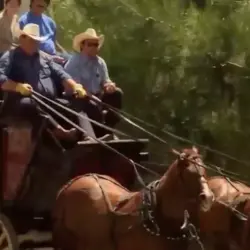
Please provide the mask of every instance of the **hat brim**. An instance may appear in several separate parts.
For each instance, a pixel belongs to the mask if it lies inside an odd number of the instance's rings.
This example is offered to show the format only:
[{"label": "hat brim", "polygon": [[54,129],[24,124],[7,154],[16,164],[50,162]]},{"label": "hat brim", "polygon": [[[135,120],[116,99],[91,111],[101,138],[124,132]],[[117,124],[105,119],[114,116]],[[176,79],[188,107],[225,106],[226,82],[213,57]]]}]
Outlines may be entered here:
[{"label": "hat brim", "polygon": [[36,41],[41,42],[43,42],[47,40],[48,38],[48,36],[41,36],[43,37],[35,36],[31,35],[24,32],[21,32],[20,36],[23,35],[25,35]]},{"label": "hat brim", "polygon": [[99,47],[98,45],[99,50],[103,45],[104,41],[104,37],[105,38],[103,34],[101,34],[101,35],[97,37],[91,36],[85,33],[81,33],[77,35],[76,35],[73,40],[73,49],[78,52],[80,52],[80,46],[83,41],[88,40],[97,40],[99,43]]}]

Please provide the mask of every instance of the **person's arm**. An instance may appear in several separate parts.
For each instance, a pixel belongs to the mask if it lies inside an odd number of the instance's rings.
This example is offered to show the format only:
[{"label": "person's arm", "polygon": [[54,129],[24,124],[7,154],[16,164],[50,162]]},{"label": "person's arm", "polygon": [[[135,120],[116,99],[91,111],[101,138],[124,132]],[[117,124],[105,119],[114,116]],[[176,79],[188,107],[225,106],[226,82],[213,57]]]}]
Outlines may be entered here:
[{"label": "person's arm", "polygon": [[107,66],[105,61],[102,59],[101,63],[103,75],[102,76],[101,82],[103,90],[104,90],[104,92],[112,94],[116,89],[117,88],[115,83],[110,79]]},{"label": "person's arm", "polygon": [[61,66],[51,60],[50,59],[49,65],[52,72],[54,74],[59,78],[63,85],[66,91],[69,90],[74,90],[77,83],[75,80],[73,80],[72,76],[67,73]]},{"label": "person's arm", "polygon": [[65,70],[76,82],[81,83],[81,73],[79,69],[79,59],[77,54],[75,54],[75,56],[74,54],[66,64],[64,68],[65,68]]},{"label": "person's arm", "polygon": [[0,13],[0,25],[1,29],[0,36],[0,53],[3,53],[9,50],[11,46],[12,42],[11,30],[11,26],[6,26],[5,21],[6,18],[8,18],[4,15],[3,17],[3,13]]},{"label": "person's arm", "polygon": [[24,28],[25,24],[23,16],[21,16],[18,21],[19,25],[19,28],[22,30]]},{"label": "person's arm", "polygon": [[53,32],[53,34],[52,38],[55,44],[56,41],[56,39],[57,27],[55,21],[52,19],[51,18],[51,22],[50,26],[51,24],[51,28]]},{"label": "person's arm", "polygon": [[109,76],[109,74],[108,70],[107,65],[104,59],[101,59],[101,65],[103,73],[103,77],[102,82],[104,84],[110,82],[112,82]]},{"label": "person's arm", "polygon": [[87,97],[87,93],[81,84],[77,83],[69,74],[65,72],[63,68],[59,65],[52,61],[51,60],[49,64],[52,72],[53,73],[60,79],[62,83],[66,92],[72,92],[76,94],[76,97],[83,98]]},{"label": "person's arm", "polygon": [[12,24],[12,48],[15,47],[17,47],[19,42],[19,35],[21,30],[20,25],[18,21],[18,17],[19,16],[15,15],[15,19]]},{"label": "person's arm", "polygon": [[12,59],[14,51],[8,51],[1,57],[0,62],[0,88],[4,91],[10,91],[19,93],[24,96],[30,96],[32,93],[32,87],[28,83],[24,83],[16,82],[8,78],[8,73],[10,69],[11,65],[13,59]]},{"label": "person's arm", "polygon": [[7,91],[16,91],[16,89],[17,83],[9,79],[8,78],[7,74],[8,70],[10,67],[11,60],[10,59],[10,52],[8,51],[1,57],[0,62],[0,86],[2,90]]}]

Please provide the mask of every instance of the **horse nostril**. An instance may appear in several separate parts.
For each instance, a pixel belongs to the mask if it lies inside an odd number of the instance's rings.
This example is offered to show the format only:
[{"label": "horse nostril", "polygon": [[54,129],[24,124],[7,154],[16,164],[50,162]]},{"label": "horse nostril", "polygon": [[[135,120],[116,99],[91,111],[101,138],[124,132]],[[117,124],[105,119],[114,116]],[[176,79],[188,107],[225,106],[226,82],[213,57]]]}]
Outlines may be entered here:
[{"label": "horse nostril", "polygon": [[201,194],[200,194],[199,198],[200,196],[200,200],[202,200],[202,201],[206,199],[208,197],[203,193]]}]

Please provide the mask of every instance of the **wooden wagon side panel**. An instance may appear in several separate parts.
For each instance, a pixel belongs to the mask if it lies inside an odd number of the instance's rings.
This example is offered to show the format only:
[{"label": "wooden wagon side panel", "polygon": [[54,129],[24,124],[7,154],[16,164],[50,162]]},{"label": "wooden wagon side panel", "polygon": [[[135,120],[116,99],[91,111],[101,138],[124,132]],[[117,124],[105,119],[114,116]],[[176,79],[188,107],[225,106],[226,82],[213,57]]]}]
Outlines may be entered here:
[{"label": "wooden wagon side panel", "polygon": [[17,125],[13,125],[3,129],[4,130],[2,143],[3,153],[2,184],[3,199],[9,201],[15,199],[17,194],[18,188],[21,183],[32,154],[32,148],[31,127],[27,125],[23,126]]}]

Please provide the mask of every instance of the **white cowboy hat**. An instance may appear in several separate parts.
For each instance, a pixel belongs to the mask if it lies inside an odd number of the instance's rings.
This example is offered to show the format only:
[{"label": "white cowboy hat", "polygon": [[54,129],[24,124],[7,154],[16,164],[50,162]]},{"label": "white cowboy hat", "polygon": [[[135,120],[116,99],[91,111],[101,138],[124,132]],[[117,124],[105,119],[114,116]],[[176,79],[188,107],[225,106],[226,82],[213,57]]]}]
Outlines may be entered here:
[{"label": "white cowboy hat", "polygon": [[18,37],[22,36],[20,35],[25,35],[33,39],[34,40],[41,42],[43,42],[48,39],[48,36],[40,36],[40,29],[38,25],[33,23],[28,23],[30,24],[25,25],[23,29],[19,29],[18,34],[19,32]]},{"label": "white cowboy hat", "polygon": [[92,28],[88,28],[86,31],[75,36],[73,40],[73,49],[78,52],[80,52],[80,44],[84,41],[90,39],[95,39],[99,41],[99,45],[98,48],[99,48],[103,45],[104,41],[104,35],[97,36],[97,35],[96,31]]}]

